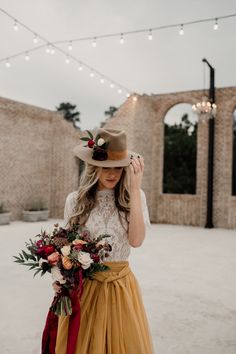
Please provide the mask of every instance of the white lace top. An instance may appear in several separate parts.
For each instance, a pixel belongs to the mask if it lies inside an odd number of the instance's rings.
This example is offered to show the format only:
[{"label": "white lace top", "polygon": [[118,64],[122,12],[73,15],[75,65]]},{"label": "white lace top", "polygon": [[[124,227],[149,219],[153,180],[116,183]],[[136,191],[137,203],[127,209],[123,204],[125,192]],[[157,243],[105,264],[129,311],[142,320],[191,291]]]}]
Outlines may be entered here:
[{"label": "white lace top", "polygon": [[[119,261],[128,259],[130,252],[130,246],[128,240],[128,222],[125,218],[124,213],[121,213],[123,225],[121,224],[115,203],[114,190],[105,189],[97,192],[97,201],[94,208],[91,211],[85,226],[90,230],[92,237],[97,237],[102,234],[106,233],[110,235],[109,242],[112,246],[112,250],[109,257],[106,258],[107,261]],[[67,227],[67,224],[70,217],[75,212],[76,200],[78,192],[76,191],[69,194],[66,200],[64,214],[64,227]],[[144,221],[146,226],[150,225],[149,215],[144,192],[141,189],[142,211],[143,209]]]}]

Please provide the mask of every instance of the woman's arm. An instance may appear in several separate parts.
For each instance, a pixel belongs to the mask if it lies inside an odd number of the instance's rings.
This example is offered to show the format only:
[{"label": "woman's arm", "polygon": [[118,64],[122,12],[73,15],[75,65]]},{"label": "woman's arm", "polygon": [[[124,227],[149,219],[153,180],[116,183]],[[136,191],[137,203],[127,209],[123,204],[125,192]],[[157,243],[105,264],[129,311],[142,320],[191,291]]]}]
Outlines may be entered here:
[{"label": "woman's arm", "polygon": [[142,178],[144,170],[144,162],[142,157],[139,158],[133,157],[131,163],[129,167],[130,177],[130,218],[128,236],[130,245],[133,247],[140,247],[145,237],[145,226],[142,207],[141,190],[141,186]]}]

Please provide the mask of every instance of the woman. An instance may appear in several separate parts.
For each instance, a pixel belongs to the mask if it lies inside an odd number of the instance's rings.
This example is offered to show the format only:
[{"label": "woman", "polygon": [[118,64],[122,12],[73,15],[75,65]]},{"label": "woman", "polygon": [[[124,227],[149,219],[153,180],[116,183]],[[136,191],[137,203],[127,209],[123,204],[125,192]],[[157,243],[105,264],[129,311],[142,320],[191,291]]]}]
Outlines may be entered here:
[{"label": "woman", "polygon": [[[126,147],[126,135],[122,131],[99,129],[95,139],[90,135],[85,146],[75,146],[74,154],[85,162],[85,168],[78,191],[70,193],[66,199],[65,212],[65,227],[78,223],[87,227],[94,237],[106,233],[112,236],[109,239],[112,249],[106,263],[110,267],[109,271],[96,273],[93,280],[85,278],[83,292],[81,300],[81,320],[79,333],[77,338],[75,354],[152,354],[153,350],[146,316],[137,282],[129,267],[128,258],[130,251],[130,247],[140,247],[145,237],[145,224],[150,223],[144,193],[140,190],[144,167],[144,162],[142,157],[128,151]],[[69,317],[59,317],[55,354],[66,354]],[[60,287],[54,284],[55,291],[60,291]]]}]

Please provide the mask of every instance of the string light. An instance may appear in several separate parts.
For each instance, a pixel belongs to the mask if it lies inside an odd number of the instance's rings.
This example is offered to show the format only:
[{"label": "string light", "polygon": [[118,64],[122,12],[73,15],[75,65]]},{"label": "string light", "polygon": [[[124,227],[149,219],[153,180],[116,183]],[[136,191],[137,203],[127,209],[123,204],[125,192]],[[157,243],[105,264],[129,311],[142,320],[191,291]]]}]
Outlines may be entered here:
[{"label": "string light", "polygon": [[[125,35],[130,35],[138,33],[148,33],[148,38],[150,41],[153,39],[152,35],[154,31],[164,30],[170,28],[178,28],[180,27],[179,32],[180,36],[184,34],[184,26],[188,26],[202,23],[215,21],[213,26],[214,30],[218,30],[218,20],[228,19],[234,17],[236,17],[236,13],[210,18],[200,19],[181,23],[181,27],[179,24],[170,24],[154,27],[147,29],[137,29],[133,31],[114,33],[104,34],[99,36],[93,37],[87,37],[74,39],[64,40],[54,42],[50,42],[46,39],[38,34],[23,23],[15,18],[7,12],[0,8],[0,12],[11,18],[15,22],[13,27],[15,31],[18,31],[19,25],[34,35],[34,43],[37,44],[37,39],[43,40],[44,44],[39,47],[34,48],[27,51],[27,53],[34,51],[47,46],[46,52],[53,54],[56,48],[59,52],[67,56],[66,63],[69,63],[71,59],[76,62],[80,65],[80,61],[76,58],[69,55],[61,48],[56,45],[62,43],[71,43],[76,41],[93,40],[92,44],[93,48],[97,46],[97,39],[102,38],[115,37],[119,36],[122,44],[123,40]],[[120,87],[119,83],[115,82],[115,85],[111,79],[111,78],[105,76],[87,65],[88,64],[83,63],[86,68],[90,70],[94,70],[99,77],[104,76],[107,81],[111,82],[110,87],[114,88],[115,86]],[[19,57],[25,52],[21,52],[11,56],[8,58],[0,58],[0,63],[5,61],[5,65],[13,58]],[[126,97],[130,96],[128,89],[122,86],[127,93]],[[82,72],[82,67],[79,65],[78,70]],[[137,100],[137,96],[133,96],[134,101]],[[25,60],[29,60],[29,55],[27,55],[27,59]],[[52,45],[55,47],[52,50]],[[70,48],[67,49],[70,50]]]},{"label": "string light", "polygon": [[38,44],[39,40],[37,35],[35,34],[33,39],[33,43],[36,44]]},{"label": "string light", "polygon": [[92,43],[92,47],[94,47],[94,49],[97,45],[96,37],[95,36]]},{"label": "string light", "polygon": [[116,91],[120,94],[122,93],[122,89],[120,88]]},{"label": "string light", "polygon": [[215,22],[213,26],[213,29],[216,30],[218,30],[219,25],[218,24],[218,20],[216,17]]},{"label": "string light", "polygon": [[13,27],[14,31],[18,31],[19,29],[17,20],[15,20],[14,23]]},{"label": "string light", "polygon": [[55,54],[55,50],[54,46],[51,45],[50,48],[50,53],[51,55]]},{"label": "string light", "polygon": [[182,23],[179,31],[179,35],[184,35],[184,27]]},{"label": "string light", "polygon": [[[16,19],[11,15],[4,10],[0,8],[0,12],[4,14],[14,20],[15,29],[17,30],[19,25],[21,26],[33,35],[33,44],[37,44],[40,39],[43,43],[39,46],[31,48],[24,52],[18,52],[18,53],[6,58],[0,58],[0,62],[6,61],[5,62],[6,69],[7,68],[11,67],[10,59],[22,56],[25,52],[25,60],[29,62],[30,58],[29,53],[43,48],[45,49],[46,53],[50,54],[54,54],[56,49],[60,53],[66,55],[65,62],[68,65],[71,61],[75,61],[78,65],[78,70],[81,71],[83,70],[83,66],[90,70],[90,77],[97,75],[100,79],[101,84],[106,82],[110,82],[110,87],[113,88],[116,86],[119,88],[118,92],[121,93],[125,91],[126,93],[130,91],[125,87],[114,81],[110,78],[104,75],[100,72],[89,66],[74,56],[71,55],[61,48],[56,45],[57,42],[50,42],[45,38],[40,35],[30,28],[23,23]],[[97,37],[93,37],[93,45],[96,46]],[[71,44],[72,40],[66,42]],[[67,49],[70,50],[70,48]]]},{"label": "string light", "polygon": [[[172,29],[175,28],[179,29],[180,34],[183,35],[184,33],[183,27],[193,25],[205,23],[207,22],[212,23],[216,18],[216,17],[210,17],[212,18],[207,18],[199,19],[191,21],[182,22],[181,27],[182,27],[180,30],[180,25],[179,23],[167,24],[150,28],[142,29],[138,29],[131,31],[124,31],[117,33],[110,33],[104,34],[94,37],[84,37],[69,39],[74,42],[85,41],[92,41],[92,39],[94,44],[95,44],[95,39],[97,40],[101,38],[112,38],[110,37],[120,38],[121,43],[122,42],[121,37],[123,36],[131,35],[139,33],[144,33],[149,35],[149,31],[153,32],[156,31],[164,30],[172,28]],[[232,14],[222,16],[218,16],[217,20],[229,19],[230,18],[236,17],[236,13],[232,13]],[[58,44],[68,42],[68,40],[60,40],[54,43]],[[150,40],[152,40],[152,36],[150,36]]]},{"label": "string light", "polygon": [[148,38],[149,42],[150,41],[153,39],[152,30],[153,29],[149,29]]},{"label": "string light", "polygon": [[70,64],[70,57],[68,55],[65,60],[66,65],[67,64]]},{"label": "string light", "polygon": [[71,51],[72,51],[73,47],[72,46],[72,41],[70,41],[68,45],[68,50]]},{"label": "string light", "polygon": [[123,33],[121,33],[120,40],[120,44],[124,44],[124,37]]},{"label": "string light", "polygon": [[137,96],[135,94],[133,97],[133,101],[136,102],[137,100]]},{"label": "string light", "polygon": [[48,55],[51,51],[51,45],[47,45],[47,46],[45,50],[45,51]]},{"label": "string light", "polygon": [[9,60],[7,59],[5,64],[6,68],[10,68],[11,66],[11,64]]},{"label": "string light", "polygon": [[27,51],[25,55],[25,60],[28,61],[30,60],[30,57]]},{"label": "string light", "polygon": [[127,93],[126,96],[128,99],[130,97],[130,93]]}]

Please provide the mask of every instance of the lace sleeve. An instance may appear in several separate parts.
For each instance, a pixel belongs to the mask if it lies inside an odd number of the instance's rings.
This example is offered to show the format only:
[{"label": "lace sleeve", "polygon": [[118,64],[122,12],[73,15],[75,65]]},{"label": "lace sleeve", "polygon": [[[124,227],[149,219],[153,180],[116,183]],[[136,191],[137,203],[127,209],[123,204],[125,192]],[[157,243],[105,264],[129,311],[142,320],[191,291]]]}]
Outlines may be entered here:
[{"label": "lace sleeve", "polygon": [[141,195],[142,209],[143,213],[144,221],[146,227],[150,227],[150,221],[148,209],[146,201],[146,197],[144,192],[145,191],[141,190]]},{"label": "lace sleeve", "polygon": [[[148,209],[146,201],[146,197],[144,192],[141,188],[141,203],[143,215],[144,221],[144,225],[145,223],[146,228],[150,227],[151,224],[150,221]],[[128,214],[127,217],[128,223],[130,220],[130,214]]]},{"label": "lace sleeve", "polygon": [[72,192],[67,196],[65,204],[64,213],[64,222],[63,227],[66,228],[69,226],[68,223],[68,222],[70,218],[73,214],[75,212],[76,200],[77,196],[77,192],[75,191],[76,192]]}]

